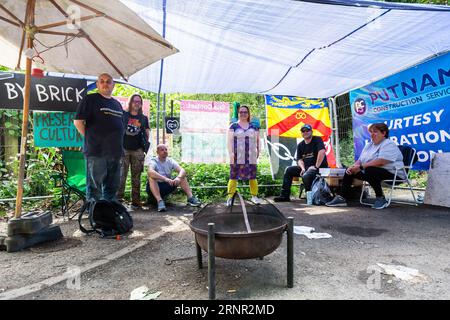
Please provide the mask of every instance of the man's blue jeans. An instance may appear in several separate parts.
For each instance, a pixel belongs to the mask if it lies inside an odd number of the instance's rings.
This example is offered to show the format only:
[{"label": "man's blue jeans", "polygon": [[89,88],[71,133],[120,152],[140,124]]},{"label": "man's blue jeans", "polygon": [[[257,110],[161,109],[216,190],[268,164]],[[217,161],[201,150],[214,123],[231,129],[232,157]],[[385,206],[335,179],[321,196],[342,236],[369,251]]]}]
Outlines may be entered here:
[{"label": "man's blue jeans", "polygon": [[87,156],[86,159],[87,172],[86,179],[86,200],[88,201],[107,200],[112,201],[116,200],[116,194],[119,187],[121,170],[121,158],[97,157]]}]

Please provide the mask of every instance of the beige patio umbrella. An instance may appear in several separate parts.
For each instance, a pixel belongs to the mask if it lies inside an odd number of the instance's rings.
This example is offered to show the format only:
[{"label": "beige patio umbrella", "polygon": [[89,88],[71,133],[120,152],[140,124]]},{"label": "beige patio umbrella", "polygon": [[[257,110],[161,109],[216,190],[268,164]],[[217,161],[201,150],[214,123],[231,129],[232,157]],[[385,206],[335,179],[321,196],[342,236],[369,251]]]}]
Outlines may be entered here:
[{"label": "beige patio umbrella", "polygon": [[110,74],[115,78],[127,79],[130,75],[159,60],[179,51],[164,39],[135,13],[119,1],[113,0],[0,0],[0,64],[18,70],[26,70],[23,106],[23,117],[20,152],[19,173],[15,217],[21,217],[25,162],[27,129],[29,109],[31,71],[33,64],[48,71],[88,75],[98,75],[105,72]]}]

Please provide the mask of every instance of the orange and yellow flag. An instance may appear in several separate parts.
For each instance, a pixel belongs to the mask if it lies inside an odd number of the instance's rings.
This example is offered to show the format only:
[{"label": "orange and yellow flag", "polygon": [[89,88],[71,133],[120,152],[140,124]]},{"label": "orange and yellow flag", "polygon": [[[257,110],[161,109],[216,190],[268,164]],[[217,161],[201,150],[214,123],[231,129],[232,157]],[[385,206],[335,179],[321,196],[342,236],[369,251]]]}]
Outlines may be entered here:
[{"label": "orange and yellow flag", "polygon": [[302,138],[300,128],[305,124],[311,125],[313,129],[313,135],[322,137],[326,148],[327,160],[330,167],[335,167],[336,163],[333,150],[332,150],[330,138],[332,133],[330,117],[326,99],[313,99],[291,96],[279,96],[265,95],[266,100],[267,135],[274,136],[297,138]]}]

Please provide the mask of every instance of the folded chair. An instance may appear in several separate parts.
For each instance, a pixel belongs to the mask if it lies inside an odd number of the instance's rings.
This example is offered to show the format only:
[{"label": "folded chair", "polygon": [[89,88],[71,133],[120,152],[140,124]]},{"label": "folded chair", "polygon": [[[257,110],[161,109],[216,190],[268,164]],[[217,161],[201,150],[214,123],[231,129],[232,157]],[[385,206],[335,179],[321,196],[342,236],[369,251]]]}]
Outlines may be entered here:
[{"label": "folded chair", "polygon": [[[418,158],[417,154],[415,149],[409,146],[403,146],[399,145],[398,147],[403,155],[403,161],[404,165],[401,167],[395,168],[395,171],[393,179],[385,180],[382,181],[382,187],[390,188],[390,192],[388,197],[386,197],[387,202],[388,200],[387,206],[389,206],[392,200],[393,190],[400,185],[406,183],[411,193],[414,200],[414,204],[417,205],[417,201],[409,178],[409,172],[413,165],[417,162]],[[366,202],[363,196],[366,188],[369,184],[364,180],[362,190],[360,197],[360,203],[366,205],[372,205],[373,203]],[[405,179],[400,178],[398,175],[399,172],[403,172],[406,177]],[[396,201],[394,202],[410,204],[409,202]]]},{"label": "folded chair", "polygon": [[[63,216],[67,216],[69,220],[76,216],[86,205],[86,164],[84,156],[81,151],[67,150],[62,150],[62,160],[64,167],[63,172],[55,176],[55,185],[61,187],[61,207]],[[76,209],[72,216],[70,212],[74,209]]]}]

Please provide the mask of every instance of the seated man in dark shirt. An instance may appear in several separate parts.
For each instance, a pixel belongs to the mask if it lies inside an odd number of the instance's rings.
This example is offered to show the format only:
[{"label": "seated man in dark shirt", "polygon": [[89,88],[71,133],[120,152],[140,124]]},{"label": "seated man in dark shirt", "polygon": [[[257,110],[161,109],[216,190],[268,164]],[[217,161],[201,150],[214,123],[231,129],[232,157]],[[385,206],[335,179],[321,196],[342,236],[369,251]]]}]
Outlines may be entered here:
[{"label": "seated man in dark shirt", "polygon": [[291,186],[293,177],[302,177],[303,183],[306,191],[310,191],[314,180],[319,171],[319,168],[327,168],[328,165],[325,153],[325,147],[322,138],[317,136],[312,136],[312,127],[308,124],[304,124],[301,129],[302,135],[304,140],[297,145],[297,166],[291,166],[286,168],[283,180],[281,195],[274,198],[274,202],[285,202],[290,201]]}]

